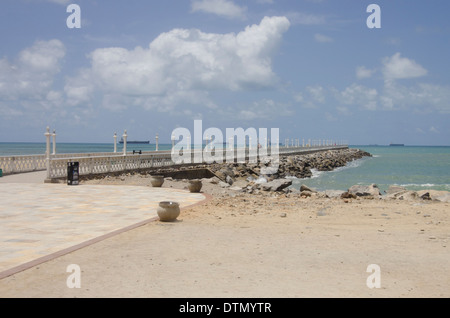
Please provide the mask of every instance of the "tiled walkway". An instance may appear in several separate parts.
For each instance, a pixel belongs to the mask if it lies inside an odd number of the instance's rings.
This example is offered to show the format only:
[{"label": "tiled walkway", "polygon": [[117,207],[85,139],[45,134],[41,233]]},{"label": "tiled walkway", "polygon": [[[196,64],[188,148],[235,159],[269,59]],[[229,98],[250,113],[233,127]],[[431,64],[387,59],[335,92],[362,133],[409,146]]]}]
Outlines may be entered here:
[{"label": "tiled walkway", "polygon": [[205,200],[205,195],[167,188],[157,188],[138,186],[111,186],[89,185],[68,186],[64,184],[6,183],[0,183],[0,279],[7,272],[16,267],[86,242],[157,217],[156,210],[160,201],[174,201],[180,203],[180,207],[188,206]]}]

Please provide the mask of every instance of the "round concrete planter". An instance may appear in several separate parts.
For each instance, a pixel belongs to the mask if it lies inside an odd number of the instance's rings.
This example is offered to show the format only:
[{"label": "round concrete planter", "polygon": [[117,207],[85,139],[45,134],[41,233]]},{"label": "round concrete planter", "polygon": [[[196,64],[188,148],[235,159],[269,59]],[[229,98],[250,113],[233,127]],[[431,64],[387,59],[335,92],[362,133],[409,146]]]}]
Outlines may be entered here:
[{"label": "round concrete planter", "polygon": [[164,181],[164,176],[158,176],[154,175],[156,176],[151,176],[150,181],[152,185],[152,187],[161,187],[163,185]]},{"label": "round concrete planter", "polygon": [[157,213],[160,219],[160,221],[165,222],[171,222],[176,220],[176,219],[180,214],[180,210],[179,203],[175,202],[168,201],[164,201],[159,203],[159,205],[157,209]]},{"label": "round concrete planter", "polygon": [[196,193],[200,192],[201,188],[202,188],[202,184],[201,180],[190,180],[189,183],[188,188],[191,193]]}]

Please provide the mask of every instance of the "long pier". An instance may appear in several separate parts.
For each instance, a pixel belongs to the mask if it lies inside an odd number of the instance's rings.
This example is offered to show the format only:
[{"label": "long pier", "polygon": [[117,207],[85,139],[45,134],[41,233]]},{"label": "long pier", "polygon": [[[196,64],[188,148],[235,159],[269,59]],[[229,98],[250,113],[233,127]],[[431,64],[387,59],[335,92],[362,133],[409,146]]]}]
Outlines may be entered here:
[{"label": "long pier", "polygon": [[[56,154],[55,141],[56,132],[51,133],[47,126],[46,139],[46,154],[36,155],[14,156],[0,157],[0,165],[3,175],[40,171],[47,171],[46,182],[67,177],[67,167],[69,162],[79,162],[79,176],[94,175],[141,170],[164,167],[228,162],[256,162],[260,160],[277,160],[280,156],[299,155],[331,150],[347,149],[349,145],[335,144],[330,140],[309,140],[305,146],[305,140],[300,145],[300,139],[285,140],[285,146],[272,146],[268,144],[255,146],[250,143],[241,147],[230,145],[222,148],[214,147],[207,143],[205,147],[190,149],[191,145],[187,145],[187,149],[177,149],[172,138],[172,150],[163,151],[131,152],[126,152],[126,142],[122,153],[117,153],[116,140],[116,133],[114,137],[114,152],[66,154]],[[50,139],[53,135],[53,154],[50,150]],[[126,140],[126,130],[123,138]]]},{"label": "long pier", "polygon": [[[174,162],[172,151],[153,151],[138,153],[127,152],[125,155],[122,153],[90,153],[43,155],[18,156],[0,157],[0,167],[5,175],[37,171],[43,171],[47,170],[47,183],[55,179],[59,179],[67,177],[67,164],[70,162],[79,162],[79,176],[104,174],[173,166],[179,166],[197,164],[209,164],[204,160],[200,161],[195,161],[196,155],[204,155],[205,149],[199,150],[191,151],[191,161],[185,158],[183,162]],[[337,145],[333,146],[299,147],[282,147],[278,148],[277,156],[283,156],[307,154],[331,150],[348,149],[347,145]],[[274,159],[275,150],[272,154],[270,148],[263,149],[253,152],[248,147],[244,149],[240,148],[234,148],[234,162],[246,162],[263,158]],[[219,162],[230,162],[226,156],[228,150],[223,149],[223,160]],[[244,151],[245,157],[239,155],[240,151]],[[219,149],[215,155],[220,155]]]}]

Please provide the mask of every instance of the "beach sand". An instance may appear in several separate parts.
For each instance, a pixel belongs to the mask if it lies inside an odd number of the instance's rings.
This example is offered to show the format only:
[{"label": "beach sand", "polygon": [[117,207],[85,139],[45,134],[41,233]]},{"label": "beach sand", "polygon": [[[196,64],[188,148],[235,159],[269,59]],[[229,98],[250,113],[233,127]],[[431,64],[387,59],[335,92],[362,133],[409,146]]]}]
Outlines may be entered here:
[{"label": "beach sand", "polygon": [[[449,203],[418,200],[384,200],[354,199],[304,198],[268,193],[257,195],[236,192],[205,182],[202,191],[214,195],[207,203],[184,210],[175,223],[164,223],[157,221],[110,238],[0,280],[0,297],[189,297],[260,298],[337,297],[450,297],[450,276],[447,271],[450,266],[450,236]],[[70,274],[65,271],[71,263],[81,267],[81,288],[67,288],[66,281]],[[89,183],[144,185],[143,177],[132,176],[124,179],[93,180]],[[366,281],[372,273],[366,270],[371,263],[380,267],[380,288],[369,288]],[[186,182],[166,181],[164,187],[185,188]]]}]

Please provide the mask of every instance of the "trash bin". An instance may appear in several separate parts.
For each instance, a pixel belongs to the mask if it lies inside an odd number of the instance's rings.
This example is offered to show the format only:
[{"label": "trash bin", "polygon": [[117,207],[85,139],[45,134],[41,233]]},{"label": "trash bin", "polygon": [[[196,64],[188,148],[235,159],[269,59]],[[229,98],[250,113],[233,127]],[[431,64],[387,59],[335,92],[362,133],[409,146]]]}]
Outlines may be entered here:
[{"label": "trash bin", "polygon": [[0,171],[0,177],[4,176],[2,175],[3,173],[1,168]]},{"label": "trash bin", "polygon": [[68,174],[67,181],[68,185],[78,185],[79,183],[79,162],[70,162],[69,161],[67,171],[68,169]]}]

